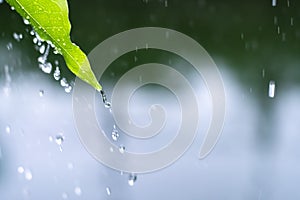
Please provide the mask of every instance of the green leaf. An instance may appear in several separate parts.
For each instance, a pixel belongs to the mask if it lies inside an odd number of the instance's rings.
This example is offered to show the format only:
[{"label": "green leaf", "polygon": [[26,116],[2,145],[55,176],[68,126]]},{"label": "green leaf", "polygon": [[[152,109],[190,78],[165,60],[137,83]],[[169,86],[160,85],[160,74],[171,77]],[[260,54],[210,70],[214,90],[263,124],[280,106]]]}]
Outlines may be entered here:
[{"label": "green leaf", "polygon": [[87,57],[78,46],[71,42],[70,36],[71,26],[68,17],[68,7],[67,0],[7,0],[8,3],[15,8],[15,9],[24,19],[28,20],[38,34],[43,40],[50,41],[55,47],[58,52],[62,54],[69,69],[77,76],[84,81],[93,86],[96,90],[100,91],[102,88],[98,82],[94,74],[91,69],[90,64]]}]

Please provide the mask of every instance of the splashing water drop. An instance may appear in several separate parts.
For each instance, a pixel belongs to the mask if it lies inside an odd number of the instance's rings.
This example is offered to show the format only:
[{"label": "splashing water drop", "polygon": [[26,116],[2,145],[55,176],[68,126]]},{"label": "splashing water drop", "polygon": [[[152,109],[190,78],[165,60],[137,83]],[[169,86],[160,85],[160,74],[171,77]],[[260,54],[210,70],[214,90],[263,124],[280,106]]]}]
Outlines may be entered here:
[{"label": "splashing water drop", "polygon": [[130,174],[128,180],[128,184],[131,186],[133,186],[135,183],[137,179],[137,176],[133,174]]},{"label": "splashing water drop", "polygon": [[275,81],[271,80],[269,83],[269,87],[268,94],[270,98],[274,98],[275,96],[275,90],[276,88]]},{"label": "splashing water drop", "polygon": [[108,187],[106,187],[106,192],[109,197],[111,194],[111,189]]}]

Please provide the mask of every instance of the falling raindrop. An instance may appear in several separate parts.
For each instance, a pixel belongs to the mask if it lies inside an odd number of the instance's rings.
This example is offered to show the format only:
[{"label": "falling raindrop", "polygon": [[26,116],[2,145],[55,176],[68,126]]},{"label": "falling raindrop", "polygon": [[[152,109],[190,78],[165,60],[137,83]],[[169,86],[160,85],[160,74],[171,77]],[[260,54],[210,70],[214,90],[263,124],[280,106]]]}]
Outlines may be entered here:
[{"label": "falling raindrop", "polygon": [[5,132],[8,134],[12,133],[11,132],[11,128],[8,124],[5,128]]},{"label": "falling raindrop", "polygon": [[294,18],[292,16],[290,20],[290,25],[293,26],[294,24]]},{"label": "falling raindrop", "polygon": [[15,33],[13,33],[13,38],[17,41],[19,42],[20,41],[23,39],[23,35],[20,33],[21,34]]},{"label": "falling raindrop", "polygon": [[62,198],[64,199],[68,199],[68,194],[64,192],[63,194],[62,192]]},{"label": "falling raindrop", "polygon": [[109,197],[111,194],[111,189],[108,187],[106,187],[106,192]]},{"label": "falling raindrop", "polygon": [[128,180],[128,184],[131,186],[133,186],[135,183],[137,179],[137,176],[133,174],[130,174]]},{"label": "falling raindrop", "polygon": [[70,164],[69,162],[67,166],[69,170],[72,170],[74,167],[73,163],[70,162]]},{"label": "falling raindrop", "polygon": [[262,69],[262,76],[264,79],[265,75],[265,69]]},{"label": "falling raindrop", "polygon": [[277,4],[277,0],[272,0],[272,5],[274,8]]},{"label": "falling raindrop", "polygon": [[33,177],[31,171],[27,169],[26,171],[25,169],[25,174],[24,175],[26,180],[30,181],[30,179],[31,181]]},{"label": "falling raindrop", "polygon": [[25,170],[22,166],[19,166],[17,169],[18,173],[23,174]]},{"label": "falling raindrop", "polygon": [[270,98],[274,98],[275,96],[275,90],[276,88],[275,81],[271,80],[269,83],[269,87],[268,94]]},{"label": "falling raindrop", "polygon": [[168,2],[169,1],[165,0],[164,4],[166,8],[167,6],[168,8]]},{"label": "falling raindrop", "polygon": [[6,46],[7,50],[9,50],[9,51],[13,49],[13,46],[11,42],[9,42]]},{"label": "falling raindrop", "polygon": [[81,196],[82,192],[81,188],[77,186],[77,187],[74,188],[74,192],[77,196]]}]

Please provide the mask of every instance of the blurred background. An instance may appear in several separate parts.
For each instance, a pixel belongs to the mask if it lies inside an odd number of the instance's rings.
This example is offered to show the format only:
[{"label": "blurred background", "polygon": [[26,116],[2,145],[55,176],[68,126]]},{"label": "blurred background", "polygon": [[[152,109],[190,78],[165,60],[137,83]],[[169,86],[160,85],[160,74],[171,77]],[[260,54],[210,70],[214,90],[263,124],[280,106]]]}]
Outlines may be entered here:
[{"label": "blurred background", "polygon": [[[113,170],[99,163],[88,153],[80,142],[74,122],[72,108],[72,93],[75,77],[67,68],[62,57],[53,53],[53,49],[49,49],[33,35],[31,27],[4,1],[0,0],[0,172],[0,199],[86,199],[90,200],[103,199],[127,200],[152,199],[187,199],[191,200],[208,199],[260,199],[300,199],[300,192],[297,186],[300,182],[300,126],[298,122],[300,115],[300,58],[300,2],[295,0],[255,0],[249,1],[193,0],[189,1],[171,0],[105,0],[69,1],[70,19],[72,26],[71,38],[88,54],[93,48],[106,39],[118,33],[132,28],[153,26],[173,29],[188,35],[204,47],[216,63],[223,78],[226,94],[226,117],[222,134],[218,143],[209,156],[202,160],[197,159],[204,136],[201,128],[191,148],[172,166],[156,172],[134,176]],[[121,74],[138,65],[154,61],[167,64],[185,71],[192,80],[192,84],[197,88],[198,79],[200,91],[203,85],[201,77],[195,77],[185,61],[167,52],[149,49],[131,52],[115,60],[100,80],[110,99],[112,85]],[[121,143],[136,151],[152,150],[166,143],[172,137],[172,133],[167,133],[159,140],[136,146],[119,130]],[[104,122],[104,128],[109,139],[113,123],[109,112],[99,100],[98,115]],[[156,103],[144,99],[151,97],[145,87],[130,106],[138,110],[143,108],[142,103],[148,104]],[[175,101],[169,108],[176,114],[176,101],[168,92],[158,98],[164,90],[158,87],[154,94],[158,103],[169,104],[169,97]],[[210,116],[206,97],[203,93],[203,103],[200,111],[206,116]],[[46,62],[41,62],[41,58],[47,58]]]}]

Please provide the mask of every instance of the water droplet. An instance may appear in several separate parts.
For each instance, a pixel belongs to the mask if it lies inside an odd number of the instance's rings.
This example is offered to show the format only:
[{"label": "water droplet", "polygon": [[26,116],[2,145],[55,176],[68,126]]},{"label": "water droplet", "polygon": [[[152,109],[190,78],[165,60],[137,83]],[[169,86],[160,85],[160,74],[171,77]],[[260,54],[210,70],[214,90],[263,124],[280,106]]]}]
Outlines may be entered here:
[{"label": "water droplet", "polygon": [[30,179],[31,181],[33,177],[31,171],[27,169],[26,171],[25,169],[25,174],[24,175],[26,180],[30,181]]},{"label": "water droplet", "polygon": [[20,33],[21,34],[15,33],[13,33],[13,38],[17,41],[19,42],[20,41],[23,39],[23,35]]},{"label": "water droplet", "polygon": [[146,51],[148,48],[148,43],[146,43]]},{"label": "water droplet", "polygon": [[48,136],[50,137],[48,138],[50,142],[53,142],[53,137],[52,136]]},{"label": "water droplet", "polygon": [[9,51],[13,49],[13,46],[11,42],[9,42],[6,46],[7,50],[9,50]]},{"label": "water droplet", "polygon": [[290,7],[290,2],[291,1],[287,0],[287,7]]},{"label": "water droplet", "polygon": [[11,128],[8,124],[5,128],[5,132],[8,134],[12,133],[11,132]]},{"label": "water droplet", "polygon": [[275,96],[275,90],[276,88],[275,81],[271,80],[269,83],[269,87],[268,94],[270,98],[274,98]]},{"label": "water droplet", "polygon": [[68,163],[67,167],[68,167],[69,170],[72,170],[74,167],[73,163]]},{"label": "water droplet", "polygon": [[77,196],[81,196],[82,192],[81,188],[77,186],[77,187],[74,188],[74,192]]},{"label": "water droplet", "polygon": [[137,56],[134,56],[134,62],[137,62],[138,59]]},{"label": "water droplet", "polygon": [[167,6],[168,8],[168,2],[169,1],[165,0],[164,4],[166,8]]},{"label": "water droplet", "polygon": [[65,91],[66,93],[70,93],[72,90],[72,86],[71,85],[67,85],[69,86],[65,87]]},{"label": "water droplet", "polygon": [[42,54],[44,54],[46,49],[45,45],[41,45],[40,49],[39,47],[39,52]]},{"label": "water droplet", "polygon": [[265,75],[265,69],[262,69],[262,76],[264,79]]},{"label": "water droplet", "polygon": [[52,64],[49,62],[47,62],[43,64],[39,64],[39,66],[42,70],[44,73],[50,74],[52,70]]},{"label": "water droplet", "polygon": [[277,16],[274,16],[273,22],[274,20],[274,25],[277,25],[278,24],[278,20]]},{"label": "water droplet", "polygon": [[65,193],[62,193],[62,198],[64,199],[68,199],[68,197],[67,193],[63,192]]},{"label": "water droplet", "polygon": [[44,96],[44,90],[39,90],[39,96],[42,97]]},{"label": "water droplet", "polygon": [[55,140],[58,145],[62,145],[63,141],[64,141],[64,137],[61,135],[57,135],[55,139]]},{"label": "water droplet", "polygon": [[272,0],[272,5],[274,8],[277,4],[277,0]]},{"label": "water droplet", "polygon": [[282,40],[283,42],[286,41],[286,33],[282,33]]},{"label": "water droplet", "polygon": [[111,136],[114,141],[117,141],[119,137],[119,135],[118,130],[114,129],[112,132]]},{"label": "water droplet", "polygon": [[23,174],[25,170],[22,166],[19,166],[17,169],[18,173]]},{"label": "water droplet", "polygon": [[59,67],[56,67],[54,72],[53,75],[54,79],[58,81],[60,78],[60,71]]},{"label": "water droplet", "polygon": [[56,144],[59,145],[59,149],[62,153],[62,145],[64,141],[64,137],[61,135],[57,135],[55,139]]},{"label": "water droplet", "polygon": [[128,180],[128,184],[131,186],[133,186],[135,183],[137,179],[137,176],[133,174],[130,174]]},{"label": "water droplet", "polygon": [[11,10],[15,10],[16,9],[12,6],[11,5]]},{"label": "water droplet", "polygon": [[29,20],[25,19],[23,19],[23,21],[25,25],[29,25],[30,24]]},{"label": "water droplet", "polygon": [[106,187],[106,192],[109,197],[111,195],[111,191],[109,187]]},{"label": "water droplet", "polygon": [[0,0],[0,4],[3,3],[3,0]]},{"label": "water droplet", "polygon": [[277,33],[280,34],[280,26],[278,26],[277,29]]},{"label": "water droplet", "polygon": [[125,146],[121,145],[119,147],[119,152],[122,154],[124,154],[125,150]]},{"label": "water droplet", "polygon": [[294,24],[294,18],[292,16],[290,20],[290,25],[293,26]]},{"label": "water droplet", "polygon": [[61,86],[63,87],[67,87],[69,85],[66,79],[67,78],[62,78],[60,81]]}]

